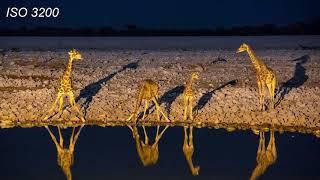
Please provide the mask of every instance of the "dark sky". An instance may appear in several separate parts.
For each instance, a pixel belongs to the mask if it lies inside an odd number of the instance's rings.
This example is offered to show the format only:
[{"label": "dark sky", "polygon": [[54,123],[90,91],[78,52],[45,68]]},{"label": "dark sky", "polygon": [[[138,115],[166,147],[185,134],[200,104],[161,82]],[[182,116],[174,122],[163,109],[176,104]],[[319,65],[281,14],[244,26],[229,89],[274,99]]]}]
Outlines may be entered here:
[{"label": "dark sky", "polygon": [[[60,27],[64,26],[73,27],[98,27],[110,25],[116,27],[122,27],[128,24],[132,24],[145,27],[160,28],[207,28],[221,26],[228,27],[236,25],[277,24],[290,24],[298,22],[309,22],[316,18],[320,18],[320,0],[222,0],[84,0],[31,0],[27,1],[17,0],[10,0],[10,2],[1,2],[0,11],[0,26],[4,27],[16,27],[25,26],[29,27],[42,26],[47,26]],[[57,18],[17,18],[13,19],[5,18],[6,10],[8,6],[28,7],[31,12],[32,7],[60,7],[60,16]]]}]

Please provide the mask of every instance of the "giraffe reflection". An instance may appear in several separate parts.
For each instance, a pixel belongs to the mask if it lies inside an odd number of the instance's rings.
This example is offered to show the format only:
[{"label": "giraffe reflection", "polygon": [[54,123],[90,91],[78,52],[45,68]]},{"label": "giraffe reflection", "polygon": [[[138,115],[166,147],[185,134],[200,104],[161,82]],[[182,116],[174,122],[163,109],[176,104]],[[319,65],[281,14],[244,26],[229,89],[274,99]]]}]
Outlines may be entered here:
[{"label": "giraffe reflection", "polygon": [[160,128],[159,124],[157,127],[157,129],[156,136],[153,144],[150,144],[148,135],[146,131],[145,126],[141,126],[143,127],[144,135],[144,141],[140,139],[140,137],[137,126],[132,126],[134,127],[128,126],[131,130],[136,144],[136,148],[139,156],[144,166],[148,166],[156,164],[158,161],[159,155],[158,144],[165,131],[166,131],[169,126],[167,125],[159,134]]},{"label": "giraffe reflection", "polygon": [[250,180],[254,180],[261,176],[263,174],[264,174],[268,167],[276,162],[277,156],[276,146],[275,142],[274,131],[270,131],[270,134],[269,143],[266,150],[265,143],[265,132],[261,132],[261,130],[259,134],[260,137],[258,149],[256,158],[257,164],[251,175]]},{"label": "giraffe reflection", "polygon": [[45,127],[50,135],[50,136],[56,147],[57,151],[57,162],[63,171],[67,179],[68,180],[72,180],[71,166],[73,165],[74,159],[74,148],[77,140],[84,125],[82,125],[78,130],[78,131],[75,135],[75,127],[73,127],[71,136],[69,142],[69,147],[65,147],[64,145],[64,141],[61,132],[60,127],[58,127],[59,138],[59,142],[58,143],[57,139],[48,126],[45,126]]},{"label": "giraffe reflection", "polygon": [[[190,127],[184,127],[184,137],[183,152],[187,161],[188,164],[191,171],[194,176],[199,174],[200,166],[194,166],[192,159],[193,153],[194,153],[193,136],[193,126],[188,126]],[[187,132],[189,128],[189,135]]]}]

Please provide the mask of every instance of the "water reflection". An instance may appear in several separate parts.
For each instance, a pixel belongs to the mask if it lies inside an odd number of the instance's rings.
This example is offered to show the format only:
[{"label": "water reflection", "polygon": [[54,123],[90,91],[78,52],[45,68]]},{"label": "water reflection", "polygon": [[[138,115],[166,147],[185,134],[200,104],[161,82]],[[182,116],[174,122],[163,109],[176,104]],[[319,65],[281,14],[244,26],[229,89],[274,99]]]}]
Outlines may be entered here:
[{"label": "water reflection", "polygon": [[[86,179],[97,179],[103,175],[107,179],[128,179],[134,175],[142,179],[146,179],[155,174],[157,178],[170,179],[167,177],[193,178],[190,176],[201,174],[201,178],[212,177],[217,177],[221,179],[255,179],[259,178],[280,179],[291,179],[295,177],[302,180],[304,176],[318,177],[318,166],[311,165],[305,162],[313,161],[318,162],[319,158],[318,153],[320,147],[317,138],[303,135],[285,133],[275,139],[275,129],[255,127],[251,129],[258,135],[256,136],[250,131],[235,131],[227,134],[225,129],[216,130],[207,128],[199,128],[194,124],[183,124],[179,126],[162,126],[155,124],[133,123],[125,126],[110,128],[103,128],[96,126],[86,127],[91,138],[82,137],[81,144],[85,149],[81,148],[81,157],[76,155],[74,151],[78,142],[83,126],[71,127],[63,129],[62,125],[57,127],[51,126],[42,129],[47,136],[39,136],[39,128],[17,128],[6,131],[7,140],[4,135],[0,137],[2,144],[2,173],[0,179],[37,179],[42,176],[64,176],[70,180],[76,176]],[[55,160],[55,154],[49,157],[33,159],[34,154],[46,156],[49,150],[54,150],[51,144],[55,144],[57,154],[57,164],[62,168],[51,168],[55,163],[46,163]],[[281,150],[282,156],[277,158],[276,144],[286,144]],[[32,149],[35,143],[42,148],[36,152],[23,150],[28,146]],[[11,144],[21,138],[21,134],[32,141]],[[74,156],[77,156],[81,163],[74,167]],[[308,152],[302,157],[293,158],[297,153]],[[270,166],[280,160],[279,165],[271,169]],[[19,164],[11,159],[12,155],[19,160]],[[133,156],[137,156],[139,163],[134,162]],[[280,165],[287,158],[287,166]],[[146,172],[141,166],[150,166]],[[18,174],[26,174],[30,175],[23,178]],[[161,150],[162,156],[159,163],[159,156]],[[5,150],[11,145],[12,150]],[[91,155],[99,153],[98,157]],[[40,169],[35,167],[40,164]],[[36,136],[36,142],[32,138]],[[10,173],[14,175],[6,177]],[[159,142],[162,148],[159,149]],[[53,142],[48,143],[48,139]],[[94,160],[94,164],[89,162]],[[267,170],[271,172],[265,174]],[[18,131],[18,135],[14,134]],[[26,135],[30,132],[30,136]],[[237,126],[232,126],[231,129]]]},{"label": "water reflection", "polygon": [[[185,127],[184,128],[184,135],[183,152],[184,154],[188,164],[191,172],[194,176],[199,174],[200,166],[194,166],[192,158],[194,152],[193,137],[193,126],[187,126]],[[189,128],[189,133],[187,132],[188,130]]]},{"label": "water reflection", "polygon": [[53,133],[48,126],[45,126],[50,136],[56,147],[57,153],[57,162],[63,171],[65,175],[68,180],[72,180],[71,166],[73,165],[74,159],[74,151],[75,145],[77,141],[81,131],[84,126],[83,124],[78,130],[76,134],[75,131],[75,127],[72,128],[72,133],[69,140],[69,146],[64,146],[64,140],[61,131],[60,127],[57,127],[59,136],[59,141],[58,143],[57,139]]},{"label": "water reflection", "polygon": [[144,134],[144,141],[141,139],[139,134],[137,126],[133,126],[133,127],[128,125],[128,126],[132,132],[133,137],[135,141],[137,151],[142,163],[144,166],[148,166],[156,164],[158,162],[159,156],[158,144],[165,131],[167,130],[169,126],[167,125],[159,134],[160,128],[159,124],[157,127],[156,136],[153,144],[150,144],[149,137],[146,130],[145,126],[142,126]]},{"label": "water reflection", "polygon": [[277,153],[275,141],[274,132],[273,130],[270,130],[270,135],[269,142],[267,148],[265,146],[265,132],[260,131],[259,135],[260,139],[259,140],[259,144],[256,158],[257,164],[251,175],[250,180],[254,180],[261,176],[263,174],[264,174],[268,167],[276,162],[277,157]]}]

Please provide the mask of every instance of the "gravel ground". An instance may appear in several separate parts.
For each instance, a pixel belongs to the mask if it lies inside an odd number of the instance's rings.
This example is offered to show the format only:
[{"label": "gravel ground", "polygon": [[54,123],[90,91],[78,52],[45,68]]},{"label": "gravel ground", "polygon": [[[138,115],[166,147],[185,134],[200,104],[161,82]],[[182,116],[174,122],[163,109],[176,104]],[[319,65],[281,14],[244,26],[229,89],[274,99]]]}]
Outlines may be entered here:
[{"label": "gravel ground", "polygon": [[[169,118],[177,122],[183,121],[183,100],[182,95],[183,85],[193,71],[200,71],[200,79],[195,82],[196,95],[194,104],[195,121],[204,123],[227,124],[238,124],[259,125],[268,124],[278,126],[287,126],[313,128],[320,129],[320,81],[319,76],[320,68],[320,50],[284,49],[275,49],[257,50],[256,54],[263,59],[268,66],[275,70],[278,76],[278,93],[276,99],[278,103],[275,109],[271,109],[261,112],[258,106],[258,96],[255,72],[247,54],[246,53],[238,54],[230,50],[190,50],[186,49],[156,50],[117,50],[81,49],[84,60],[73,62],[73,79],[76,101],[83,111],[88,122],[93,121],[107,122],[112,121],[124,121],[129,117],[134,108],[136,93],[139,82],[145,79],[152,79],[160,85],[160,103],[163,110],[169,114]],[[54,100],[59,78],[64,70],[68,59],[67,50],[35,51],[22,51],[17,49],[2,50],[0,56],[0,111],[1,123],[8,122],[31,122],[40,121]],[[80,121],[67,106],[60,119],[66,119],[70,121]],[[152,107],[145,121],[153,121],[156,117]]]}]

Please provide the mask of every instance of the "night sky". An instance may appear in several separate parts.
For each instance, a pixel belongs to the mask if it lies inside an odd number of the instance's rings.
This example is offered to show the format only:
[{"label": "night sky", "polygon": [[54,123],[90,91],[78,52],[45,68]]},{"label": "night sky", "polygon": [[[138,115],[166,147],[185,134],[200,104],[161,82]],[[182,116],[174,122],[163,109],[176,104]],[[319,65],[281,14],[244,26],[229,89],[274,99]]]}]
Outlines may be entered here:
[{"label": "night sky", "polygon": [[[15,0],[10,0],[10,2],[1,2],[0,11],[0,27],[14,28],[23,26],[28,27],[48,26],[53,27],[101,27],[105,26],[122,27],[129,25],[134,25],[151,28],[186,28],[193,29],[223,27],[250,25],[275,24],[280,25],[291,24],[299,22],[309,22],[320,17],[320,0],[242,0],[238,1],[234,0],[115,0],[111,1],[91,0],[49,0],[45,1],[41,0],[31,0],[27,1]],[[10,19],[5,17],[7,7],[13,6],[20,7],[28,7],[31,12],[32,7],[60,7],[60,16],[57,18],[20,18]]]}]

